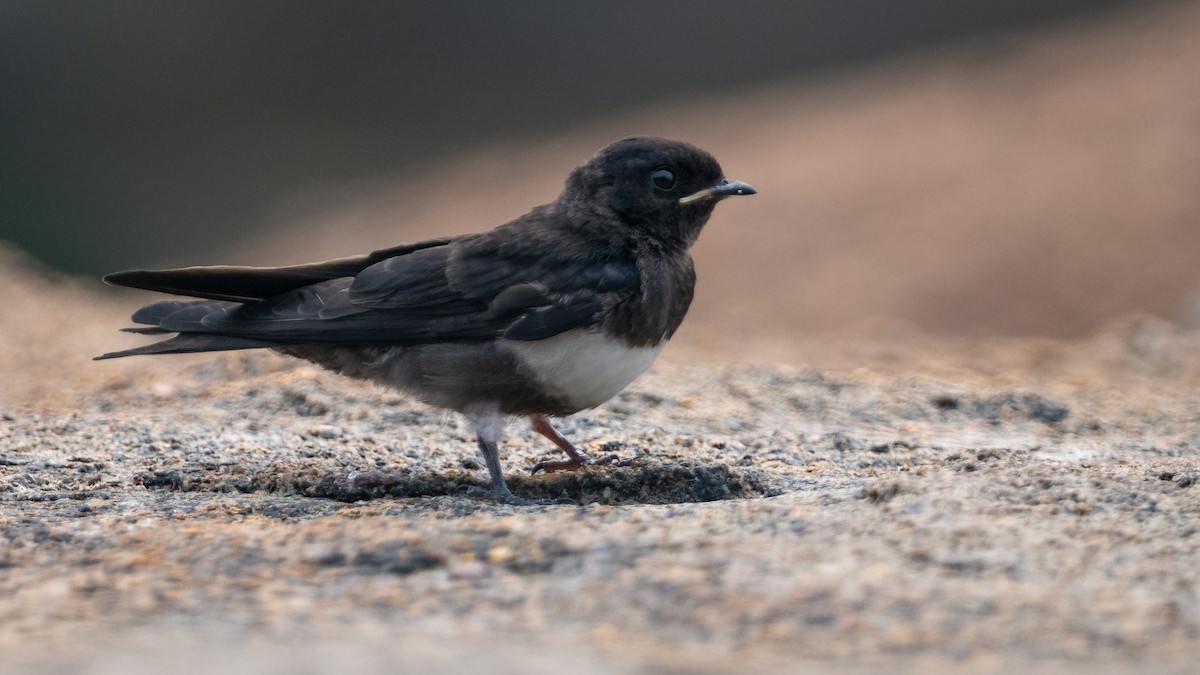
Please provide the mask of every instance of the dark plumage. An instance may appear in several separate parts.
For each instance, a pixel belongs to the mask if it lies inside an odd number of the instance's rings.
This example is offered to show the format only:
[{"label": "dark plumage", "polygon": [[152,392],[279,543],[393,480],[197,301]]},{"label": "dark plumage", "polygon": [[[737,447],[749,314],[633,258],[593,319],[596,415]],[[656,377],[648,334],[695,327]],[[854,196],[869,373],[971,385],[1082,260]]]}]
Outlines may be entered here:
[{"label": "dark plumage", "polygon": [[746,184],[724,179],[719,165],[710,154],[680,141],[636,136],[613,143],[571,173],[559,198],[489,232],[438,239],[326,262],[282,268],[197,267],[160,271],[127,271],[104,277],[111,284],[188,296],[202,300],[157,302],[134,313],[132,333],[175,335],[167,340],[98,357],[265,348],[304,358],[341,373],[397,387],[429,403],[461,412],[472,420],[493,484],[484,496],[511,503],[526,503],[509,492],[500,469],[497,446],[505,415],[529,415],[535,429],[568,453],[570,460],[538,465],[545,470],[572,469],[593,461],[552,430],[546,415],[564,416],[603,403],[647,368],[683,319],[692,298],[695,276],[689,252],[719,198],[755,192]]}]

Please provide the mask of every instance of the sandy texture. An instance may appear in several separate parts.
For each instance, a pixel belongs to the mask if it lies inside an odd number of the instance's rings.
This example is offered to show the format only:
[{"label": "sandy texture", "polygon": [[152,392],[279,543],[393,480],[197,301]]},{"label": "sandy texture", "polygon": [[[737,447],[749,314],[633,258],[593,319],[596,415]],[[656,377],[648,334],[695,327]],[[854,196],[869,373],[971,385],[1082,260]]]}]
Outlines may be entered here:
[{"label": "sandy texture", "polygon": [[[1130,319],[1082,342],[1013,342],[977,344],[842,345],[861,365],[854,369],[696,364],[686,351],[670,355],[634,386],[602,408],[564,421],[562,431],[595,453],[616,452],[626,465],[530,478],[523,470],[551,453],[523,424],[513,424],[504,459],[517,494],[572,499],[560,507],[511,508],[457,497],[458,486],[485,480],[462,421],[385,391],[263,353],[90,364],[84,358],[126,340],[82,317],[125,309],[10,267],[4,286],[37,298],[47,322],[76,322],[77,330],[34,350],[65,355],[63,361],[10,365],[9,380],[38,379],[44,392],[0,408],[0,666],[11,672],[208,672],[433,671],[464,667],[503,672],[663,672],[794,671],[800,668],[907,671],[949,666],[967,673],[1088,667],[1126,673],[1152,666],[1185,673],[1200,655],[1200,387],[1200,338],[1153,319]],[[349,472],[387,470],[394,479],[371,489],[350,485]]]}]

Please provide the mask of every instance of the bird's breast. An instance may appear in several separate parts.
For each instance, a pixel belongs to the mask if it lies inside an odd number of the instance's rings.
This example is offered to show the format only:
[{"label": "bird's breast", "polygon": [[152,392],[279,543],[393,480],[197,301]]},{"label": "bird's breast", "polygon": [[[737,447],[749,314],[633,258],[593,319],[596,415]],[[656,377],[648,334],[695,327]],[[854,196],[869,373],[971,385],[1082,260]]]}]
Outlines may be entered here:
[{"label": "bird's breast", "polygon": [[665,340],[654,346],[631,346],[622,340],[594,330],[574,329],[544,340],[523,342],[504,340],[504,348],[516,357],[519,369],[528,377],[580,410],[598,406],[617,394],[648,368],[665,346]]}]

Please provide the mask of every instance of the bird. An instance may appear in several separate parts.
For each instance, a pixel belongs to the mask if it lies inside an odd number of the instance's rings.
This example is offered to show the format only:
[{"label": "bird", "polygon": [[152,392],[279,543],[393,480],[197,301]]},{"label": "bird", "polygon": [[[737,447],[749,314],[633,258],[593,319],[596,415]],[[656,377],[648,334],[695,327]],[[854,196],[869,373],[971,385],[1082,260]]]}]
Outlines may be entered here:
[{"label": "bird", "polygon": [[550,420],[599,406],[620,392],[651,365],[680,325],[692,301],[696,275],[690,251],[719,200],[757,193],[749,184],[726,178],[713,155],[687,142],[650,136],[633,136],[610,143],[569,174],[559,197],[491,230],[397,246],[354,257],[283,267],[201,266],[162,270],[130,270],[104,276],[105,283],[193,298],[154,302],[134,312],[128,332],[169,338],[144,346],[101,354],[96,360],[142,355],[266,349],[307,360],[332,371],[397,389],[429,405],[460,412],[469,422],[489,474],[491,487],[463,486],[467,495],[517,506],[558,502],[517,497],[507,486],[497,447],[508,419],[527,416],[533,429],[567,454],[566,460],[542,462],[533,471],[573,470],[613,459],[594,459],[555,431]]}]

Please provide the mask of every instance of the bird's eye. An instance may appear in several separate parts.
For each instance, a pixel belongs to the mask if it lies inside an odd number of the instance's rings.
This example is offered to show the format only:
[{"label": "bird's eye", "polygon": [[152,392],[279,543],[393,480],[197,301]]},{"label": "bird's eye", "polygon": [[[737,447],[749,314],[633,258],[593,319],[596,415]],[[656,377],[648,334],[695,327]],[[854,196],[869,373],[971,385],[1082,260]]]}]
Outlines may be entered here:
[{"label": "bird's eye", "polygon": [[661,168],[653,171],[650,175],[650,180],[653,187],[660,191],[666,192],[670,191],[676,187],[677,181],[674,174],[669,169]]}]

